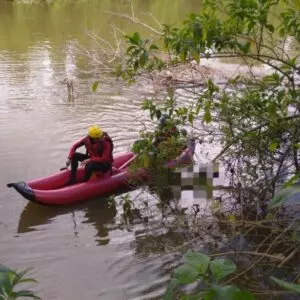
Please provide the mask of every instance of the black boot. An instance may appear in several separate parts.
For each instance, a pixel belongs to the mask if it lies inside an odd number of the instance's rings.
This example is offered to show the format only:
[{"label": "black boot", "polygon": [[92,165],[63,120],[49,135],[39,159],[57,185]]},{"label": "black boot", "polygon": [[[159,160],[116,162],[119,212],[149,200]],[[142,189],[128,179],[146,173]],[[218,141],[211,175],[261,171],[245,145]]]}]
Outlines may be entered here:
[{"label": "black boot", "polygon": [[71,185],[76,184],[76,171],[77,171],[76,169],[74,173],[74,171],[71,171],[70,178],[67,182],[66,186],[67,185]]}]

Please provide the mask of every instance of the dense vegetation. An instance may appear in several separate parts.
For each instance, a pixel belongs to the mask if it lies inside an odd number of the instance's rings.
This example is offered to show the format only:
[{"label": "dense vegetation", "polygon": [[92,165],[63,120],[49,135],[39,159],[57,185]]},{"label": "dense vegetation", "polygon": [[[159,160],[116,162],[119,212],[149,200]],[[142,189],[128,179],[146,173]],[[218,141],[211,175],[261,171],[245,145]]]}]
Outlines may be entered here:
[{"label": "dense vegetation", "polygon": [[[255,294],[260,295],[266,294],[277,295],[275,283],[279,286],[298,293],[300,286],[277,279],[273,275],[281,275],[293,281],[297,280],[298,274],[289,262],[297,256],[299,247],[298,222],[291,216],[284,213],[281,208],[288,197],[300,191],[297,183],[300,173],[299,149],[300,145],[300,96],[299,83],[300,67],[299,62],[300,26],[299,3],[295,1],[263,0],[231,1],[215,1],[209,0],[204,3],[200,14],[192,14],[178,27],[162,25],[156,40],[145,39],[138,32],[125,36],[128,45],[125,56],[117,63],[116,74],[131,83],[143,77],[155,82],[156,76],[166,69],[174,72],[178,66],[199,70],[202,59],[234,58],[248,66],[249,72],[238,75],[221,84],[214,82],[211,78],[207,78],[200,84],[191,88],[191,82],[186,82],[185,94],[195,100],[190,104],[176,105],[176,101],[169,100],[176,98],[176,82],[169,83],[169,97],[163,99],[147,99],[143,105],[143,109],[148,110],[152,120],[157,120],[162,113],[168,113],[175,123],[191,127],[202,142],[217,143],[222,144],[222,150],[213,160],[221,162],[225,166],[232,190],[212,205],[216,220],[226,234],[226,242],[241,236],[247,240],[252,236],[252,244],[241,251],[225,251],[236,263],[228,259],[214,260],[210,262],[210,255],[226,256],[218,246],[212,247],[207,255],[193,253],[185,258],[186,264],[175,271],[174,277],[170,283],[165,299],[172,299],[174,290],[180,286],[197,282],[192,292],[181,299],[253,299]],[[255,66],[265,66],[264,76],[253,75]],[[228,283],[240,284],[253,292],[252,294]],[[198,219],[199,232],[205,222]],[[143,159],[148,162],[149,158],[144,151]],[[292,40],[293,48],[289,47]],[[142,137],[148,136],[143,132]]]}]

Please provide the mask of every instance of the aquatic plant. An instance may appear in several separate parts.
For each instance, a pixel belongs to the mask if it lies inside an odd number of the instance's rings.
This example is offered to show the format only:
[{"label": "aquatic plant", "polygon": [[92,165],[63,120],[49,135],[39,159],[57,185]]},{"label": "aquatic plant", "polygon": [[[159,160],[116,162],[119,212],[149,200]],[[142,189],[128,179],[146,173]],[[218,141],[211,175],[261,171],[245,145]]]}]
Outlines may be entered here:
[{"label": "aquatic plant", "polygon": [[35,279],[27,277],[29,270],[19,271],[15,271],[8,268],[4,266],[0,266],[0,299],[5,300],[12,300],[25,297],[35,299],[42,299],[33,292],[34,291],[23,289],[19,289],[19,286],[28,283],[33,283],[37,282]]}]

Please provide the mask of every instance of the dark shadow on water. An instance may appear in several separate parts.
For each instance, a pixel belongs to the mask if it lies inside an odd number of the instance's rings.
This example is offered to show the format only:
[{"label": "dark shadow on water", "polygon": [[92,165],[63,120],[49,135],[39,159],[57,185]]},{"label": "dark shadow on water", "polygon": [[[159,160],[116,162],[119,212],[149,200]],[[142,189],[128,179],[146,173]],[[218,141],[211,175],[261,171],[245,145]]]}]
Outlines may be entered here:
[{"label": "dark shadow on water", "polygon": [[93,201],[84,209],[86,220],[82,222],[85,224],[92,224],[97,232],[95,236],[95,240],[98,245],[105,245],[109,243],[109,228],[106,226],[109,224],[115,224],[114,218],[117,214],[117,210],[115,206],[110,204],[108,201]]},{"label": "dark shadow on water", "polygon": [[[52,206],[46,206],[30,202],[25,206],[20,216],[18,227],[18,233],[25,233],[38,230],[38,226],[51,223],[55,217],[72,213],[76,213],[76,211],[81,211],[85,213],[83,217],[85,220],[81,223],[93,225],[97,232],[95,236],[95,241],[100,245],[109,244],[109,230],[105,225],[114,223],[114,218],[117,213],[115,206],[111,205],[107,198],[99,198],[80,204],[66,207]],[[76,222],[74,219],[74,228],[76,228]]]}]

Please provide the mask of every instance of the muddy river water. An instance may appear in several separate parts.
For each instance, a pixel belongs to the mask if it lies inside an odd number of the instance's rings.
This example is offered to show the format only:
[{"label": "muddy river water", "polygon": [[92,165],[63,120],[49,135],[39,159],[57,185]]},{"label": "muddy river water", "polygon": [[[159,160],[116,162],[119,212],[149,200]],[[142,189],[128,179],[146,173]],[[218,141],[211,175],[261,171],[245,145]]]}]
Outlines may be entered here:
[{"label": "muddy river water", "polygon": [[[157,246],[158,241],[169,234],[160,227],[161,215],[154,213],[149,216],[151,230],[138,218],[126,226],[122,217],[123,209],[117,196],[117,208],[112,207],[103,199],[96,199],[78,206],[61,208],[41,206],[29,203],[16,192],[6,188],[6,183],[44,176],[56,171],[63,165],[70,145],[85,133],[88,125],[98,122],[115,140],[115,152],[126,151],[137,137],[144,116],[140,113],[139,106],[146,89],[130,88],[116,84],[113,80],[102,78],[101,85],[95,94],[90,90],[94,79],[83,72],[72,45],[76,42],[88,48],[90,42],[85,30],[94,30],[102,36],[109,35],[109,25],[114,22],[133,31],[135,26],[110,15],[105,11],[130,11],[127,1],[55,1],[51,4],[0,2],[0,203],[0,263],[16,269],[33,268],[30,274],[39,280],[34,290],[44,299],[151,299],[160,298],[164,291],[174,260],[173,256],[158,256],[164,249]],[[150,12],[165,23],[177,22],[187,13],[198,9],[199,1],[170,0],[158,1],[135,1],[136,11]],[[146,199],[155,206],[155,201],[151,195],[138,190],[130,194],[137,197],[140,204]],[[73,79],[75,96],[72,100],[68,98],[67,88],[63,81],[66,77]],[[177,235],[168,237],[176,244]]]}]

